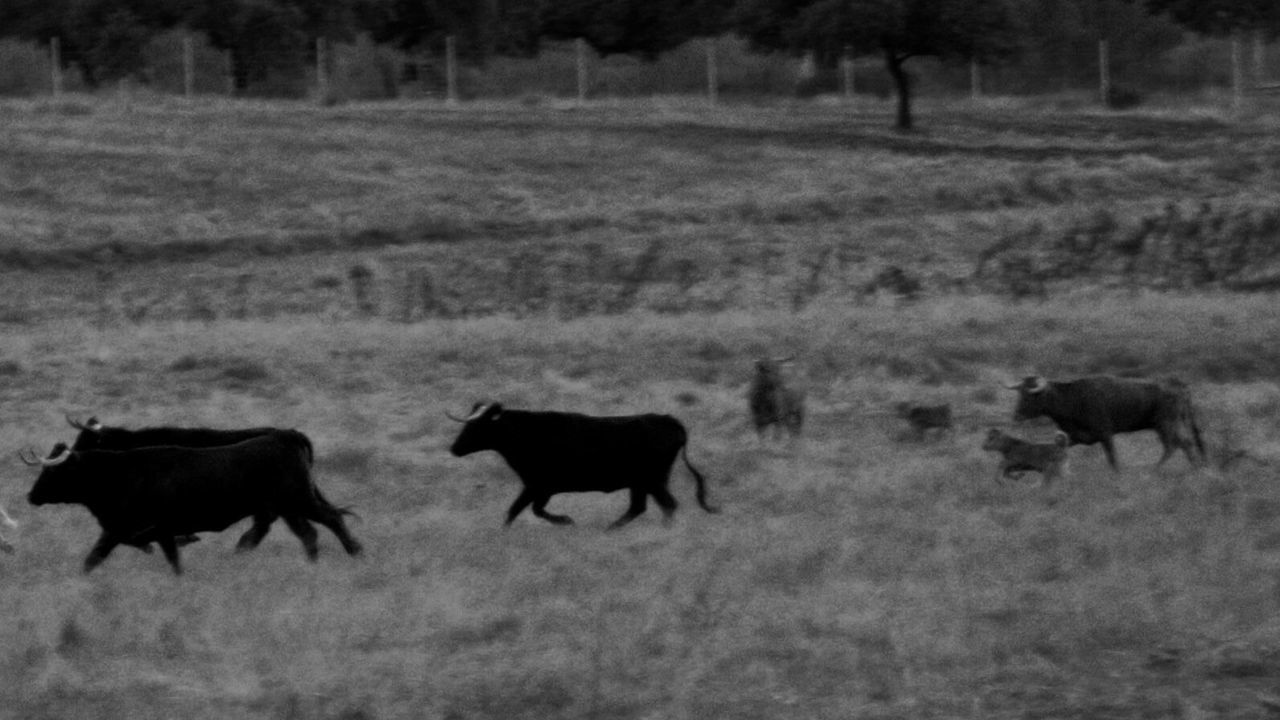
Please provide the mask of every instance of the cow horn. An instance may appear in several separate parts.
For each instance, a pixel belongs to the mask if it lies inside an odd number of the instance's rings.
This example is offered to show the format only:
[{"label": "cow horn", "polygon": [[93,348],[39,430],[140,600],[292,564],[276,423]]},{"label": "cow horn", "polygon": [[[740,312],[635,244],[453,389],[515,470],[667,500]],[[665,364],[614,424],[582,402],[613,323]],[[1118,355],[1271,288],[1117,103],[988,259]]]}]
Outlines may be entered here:
[{"label": "cow horn", "polygon": [[466,419],[456,416],[447,410],[445,412],[446,417],[456,422],[461,423],[466,423],[467,421]]},{"label": "cow horn", "polygon": [[1029,379],[1033,381],[1028,388],[1028,392],[1033,394],[1043,392],[1048,386],[1047,380],[1041,376],[1035,376]]},{"label": "cow horn", "polygon": [[96,433],[101,432],[104,428],[103,424],[95,417],[90,417],[86,425],[88,429]]},{"label": "cow horn", "polygon": [[38,464],[47,467],[53,467],[61,464],[67,461],[70,457],[72,452],[70,448],[63,446],[61,452],[52,458],[37,459]]},{"label": "cow horn", "polygon": [[1023,382],[1019,382],[1010,385],[1002,383],[1002,386],[1008,389],[1013,390],[1020,390],[1023,386]]},{"label": "cow horn", "polygon": [[31,448],[23,448],[18,451],[18,456],[23,463],[29,466],[39,466],[41,463],[39,458]]},{"label": "cow horn", "polygon": [[463,418],[457,417],[446,411],[446,416],[455,421],[455,422],[466,423],[477,418],[491,407],[485,403],[477,403],[467,417]]},{"label": "cow horn", "polygon": [[69,425],[75,429],[80,430],[86,429],[86,425],[78,420],[74,419],[68,412],[68,414],[64,414],[64,416]]}]

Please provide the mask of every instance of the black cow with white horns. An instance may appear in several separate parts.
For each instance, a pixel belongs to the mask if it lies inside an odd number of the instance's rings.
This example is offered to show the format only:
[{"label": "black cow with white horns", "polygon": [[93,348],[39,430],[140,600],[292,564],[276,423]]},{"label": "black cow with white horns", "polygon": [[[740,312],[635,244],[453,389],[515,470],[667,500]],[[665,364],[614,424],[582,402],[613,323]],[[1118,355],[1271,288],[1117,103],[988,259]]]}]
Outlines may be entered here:
[{"label": "black cow with white horns", "polygon": [[220,531],[249,516],[254,524],[239,538],[237,552],[257,547],[278,517],[300,538],[310,561],[318,556],[317,533],[311,522],[318,522],[333,532],[350,555],[360,554],[361,546],[347,530],[342,516],[351,512],[332,505],[315,485],[309,468],[310,443],[300,432],[283,430],[228,445],[206,448],[155,446],[122,451],[100,450],[76,451],[59,442],[47,458],[22,456],[25,463],[42,468],[27,498],[35,506],[53,503],[84,505],[101,525],[101,535],[83,564],[86,573],[101,563],[118,544],[143,547],[152,542],[158,543],[175,573],[182,574],[177,538],[199,532]]},{"label": "black cow with white horns", "polygon": [[1112,469],[1118,469],[1113,440],[1113,435],[1144,430],[1156,431],[1164,451],[1156,466],[1162,465],[1177,449],[1181,449],[1193,465],[1205,459],[1205,450],[1187,387],[1177,379],[1151,381],[1099,375],[1068,381],[1049,381],[1039,376],[1030,376],[1015,384],[1005,386],[1018,392],[1019,396],[1014,412],[1015,421],[1047,416],[1069,437],[1071,444],[1101,444]]},{"label": "black cow with white horns", "polygon": [[517,474],[525,487],[508,510],[506,525],[532,504],[534,514],[554,524],[570,524],[571,518],[546,511],[546,505],[554,494],[570,492],[611,492],[627,488],[631,494],[629,508],[610,528],[623,526],[645,511],[648,495],[653,497],[669,521],[678,504],[668,489],[671,470],[678,455],[683,452],[684,463],[694,477],[697,503],[708,513],[719,512],[707,502],[704,478],[687,459],[687,430],[675,417],[659,414],[601,417],[565,412],[544,412],[508,409],[499,404],[477,403],[467,418],[448,417],[465,425],[449,450],[458,457],[484,450],[495,450]]},{"label": "black cow with white horns", "polygon": [[[273,427],[256,427],[236,429],[221,429],[197,427],[153,426],[133,429],[104,425],[95,416],[84,422],[74,419],[68,415],[66,419],[69,425],[79,431],[71,447],[72,451],[95,450],[126,450],[157,446],[172,446],[202,448],[229,445],[260,436],[283,431]],[[310,438],[299,432],[296,439],[304,445],[307,465],[314,465],[314,450]],[[194,535],[184,535],[177,539],[178,545],[186,545],[200,540]],[[137,547],[150,554],[151,548],[148,543]]]}]

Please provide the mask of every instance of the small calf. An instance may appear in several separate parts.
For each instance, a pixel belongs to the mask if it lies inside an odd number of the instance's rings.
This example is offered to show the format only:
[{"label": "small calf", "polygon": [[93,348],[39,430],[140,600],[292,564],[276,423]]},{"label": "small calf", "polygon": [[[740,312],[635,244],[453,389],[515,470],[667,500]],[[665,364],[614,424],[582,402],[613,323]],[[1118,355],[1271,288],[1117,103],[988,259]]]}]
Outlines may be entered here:
[{"label": "small calf", "polygon": [[804,418],[805,395],[802,390],[788,386],[783,376],[782,365],[793,358],[770,359],[762,358],[755,362],[755,375],[748,393],[749,410],[758,436],[763,439],[765,429],[773,425],[775,437],[780,436],[784,427],[794,440],[800,435]]},{"label": "small calf", "polygon": [[952,430],[954,426],[951,408],[948,403],[933,406],[919,405],[904,401],[896,403],[895,408],[899,416],[908,422],[917,439],[923,439],[929,430],[938,430],[940,435]]},{"label": "small calf", "polygon": [[1045,443],[1036,443],[1023,440],[1009,435],[996,428],[991,428],[982,445],[983,449],[1000,453],[1002,457],[997,470],[997,481],[1002,480],[1016,473],[1031,471],[1040,472],[1046,485],[1064,474],[1066,467],[1069,439],[1065,432],[1056,432],[1053,442]]}]

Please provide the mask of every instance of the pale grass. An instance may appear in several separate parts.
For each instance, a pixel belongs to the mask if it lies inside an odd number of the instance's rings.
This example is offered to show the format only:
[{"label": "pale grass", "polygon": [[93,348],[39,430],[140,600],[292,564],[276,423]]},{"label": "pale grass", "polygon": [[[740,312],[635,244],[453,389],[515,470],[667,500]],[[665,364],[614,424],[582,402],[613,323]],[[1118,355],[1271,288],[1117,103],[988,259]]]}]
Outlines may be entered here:
[{"label": "pale grass", "polygon": [[[0,556],[0,704],[18,717],[487,718],[1143,717],[1206,712],[1256,717],[1258,697],[1279,675],[1274,583],[1280,499],[1267,458],[1280,458],[1274,304],[1270,296],[1134,294],[1080,287],[1037,303],[968,295],[859,304],[821,294],[792,311],[788,270],[824,246],[865,251],[857,272],[885,262],[964,275],[976,250],[1030,222],[1065,225],[1101,206],[1122,216],[1158,210],[1171,194],[1270,203],[1268,163],[1234,161],[1275,149],[1262,124],[1228,123],[1202,138],[1197,116],[1018,111],[937,105],[928,131],[904,138],[884,130],[886,111],[803,104],[711,108],[677,99],[562,105],[392,103],[323,109],[300,103],[139,101],[129,109],[77,97],[90,114],[59,113],[17,100],[2,105],[16,152],[30,159],[11,177],[0,227],[23,249],[146,245],[259,236],[287,253],[115,263],[106,282],[85,265],[8,271],[0,414],[0,447],[46,449],[75,435],[63,413],[114,423],[299,427],[317,442],[316,479],[328,498],[359,513],[351,528],[369,552],[351,560],[326,533],[315,566],[282,526],[251,554],[233,554],[238,527],[183,549],[187,575],[172,578],[161,557],[123,548],[89,577],[78,570],[97,529],[83,509],[26,505],[32,470],[12,460],[0,500],[19,521],[16,554]],[[620,495],[557,496],[552,506],[578,522],[562,529],[525,516],[501,529],[518,481],[492,453],[457,459],[447,452],[458,426],[444,416],[492,399],[514,406],[595,413],[672,412],[690,429],[689,458],[707,474],[720,515],[703,514],[682,466],[671,481],[682,507],[668,526],[654,509],[620,533],[604,531],[626,503]],[[463,257],[476,263],[466,280],[503,286],[509,252],[574,254],[595,242],[632,261],[658,237],[708,267],[739,248],[781,248],[779,267],[754,269],[757,284],[718,312],[626,312],[562,320],[553,311],[393,323],[397,271]],[[1119,440],[1123,471],[1112,474],[1097,448],[1073,448],[1070,475],[1050,489],[1033,477],[999,484],[979,441],[987,426],[1008,426],[1013,396],[999,386],[1034,371],[1058,378],[1098,372],[1181,376],[1190,383],[1211,445],[1253,451],[1265,462],[1190,470],[1181,455],[1157,472],[1158,445],[1148,433]],[[811,399],[805,438],[795,445],[759,443],[745,421],[745,391],[755,357],[794,354]],[[892,407],[899,400],[952,403],[960,426],[944,440],[905,443]],[[343,284],[354,265],[373,268],[382,311],[359,318]],[[226,287],[242,272],[254,273],[248,320],[229,319]],[[375,229],[408,246],[345,248],[344,240]],[[150,301],[155,315],[129,321],[125,311]],[[204,292],[209,319],[187,318]]]},{"label": "pale grass", "polygon": [[[235,532],[211,535],[184,551],[188,574],[173,579],[160,558],[123,549],[87,578],[77,570],[94,532],[83,510],[27,507],[20,499],[32,472],[19,466],[1,499],[22,522],[0,601],[10,617],[0,664],[23,683],[4,696],[10,707],[73,713],[102,701],[143,713],[259,717],[360,712],[376,717],[817,716],[853,713],[912,718],[970,712],[977,702],[986,716],[1015,717],[1017,704],[1001,694],[1023,682],[1041,684],[1058,711],[1132,713],[1170,692],[1188,702],[1219,702],[1219,692],[1165,686],[1142,671],[1147,653],[1182,648],[1188,673],[1219,673],[1227,646],[1265,662],[1275,601],[1269,590],[1280,501],[1264,468],[1190,471],[1178,457],[1167,471],[1151,472],[1156,442],[1145,435],[1121,439],[1125,471],[1114,477],[1094,449],[1073,449],[1073,472],[1057,488],[1043,489],[1034,478],[997,485],[979,439],[987,422],[1005,422],[1011,399],[996,383],[1024,370],[1001,350],[1040,328],[1061,372],[1098,355],[1118,336],[1160,360],[1152,369],[1187,370],[1211,429],[1233,420],[1248,447],[1276,442],[1274,388],[1257,380],[1206,382],[1195,371],[1205,333],[1218,356],[1246,351],[1271,314],[1266,299],[1237,297],[1111,297],[1104,294],[1021,307],[979,297],[900,308],[813,308],[801,314],[628,315],[567,321],[494,317],[404,325],[379,321],[158,323],[101,330],[75,321],[14,328],[5,356],[57,388],[52,399],[19,381],[6,387],[1,441],[11,447],[71,438],[63,410],[130,424],[289,425],[308,431],[318,445],[317,478],[328,497],[361,513],[351,527],[370,549],[364,559],[350,560],[324,535],[320,563],[307,565],[297,542],[281,527],[253,554],[232,555]],[[558,496],[553,507],[579,520],[571,529],[527,520],[499,529],[516,482],[497,457],[451,458],[446,449],[457,426],[443,417],[481,399],[603,414],[657,410],[679,415],[691,430],[690,458],[708,473],[721,516],[706,516],[694,505],[688,473],[677,467],[672,486],[682,506],[670,527],[650,513],[622,533],[603,532],[622,507],[620,497]],[[751,359],[781,346],[799,351],[814,404],[806,439],[796,447],[759,446],[741,418]],[[923,397],[953,401],[963,421],[954,437],[940,441],[902,443],[884,411],[895,399]],[[930,346],[959,351],[969,369],[949,382],[925,387],[878,364],[887,351],[908,355]],[[267,375],[246,384],[225,384],[218,374],[229,360],[260,365]],[[187,357],[211,361],[190,371],[170,369]],[[1126,696],[1126,677],[1157,684]],[[1059,335],[1078,347],[1062,355]],[[114,396],[93,392],[109,380]],[[1072,693],[1093,686],[1093,700]]]}]

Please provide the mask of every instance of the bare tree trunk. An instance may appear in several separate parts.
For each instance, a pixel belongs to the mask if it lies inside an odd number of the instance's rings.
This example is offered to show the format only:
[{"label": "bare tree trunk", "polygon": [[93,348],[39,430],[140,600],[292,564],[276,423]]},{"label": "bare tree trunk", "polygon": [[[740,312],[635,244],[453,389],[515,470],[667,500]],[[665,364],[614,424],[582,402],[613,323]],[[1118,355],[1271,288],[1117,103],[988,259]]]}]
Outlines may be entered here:
[{"label": "bare tree trunk", "polygon": [[904,131],[911,130],[913,126],[910,103],[910,79],[904,67],[905,58],[901,58],[891,51],[886,49],[885,54],[887,69],[894,81],[897,90],[897,112],[895,126],[897,130]]}]

